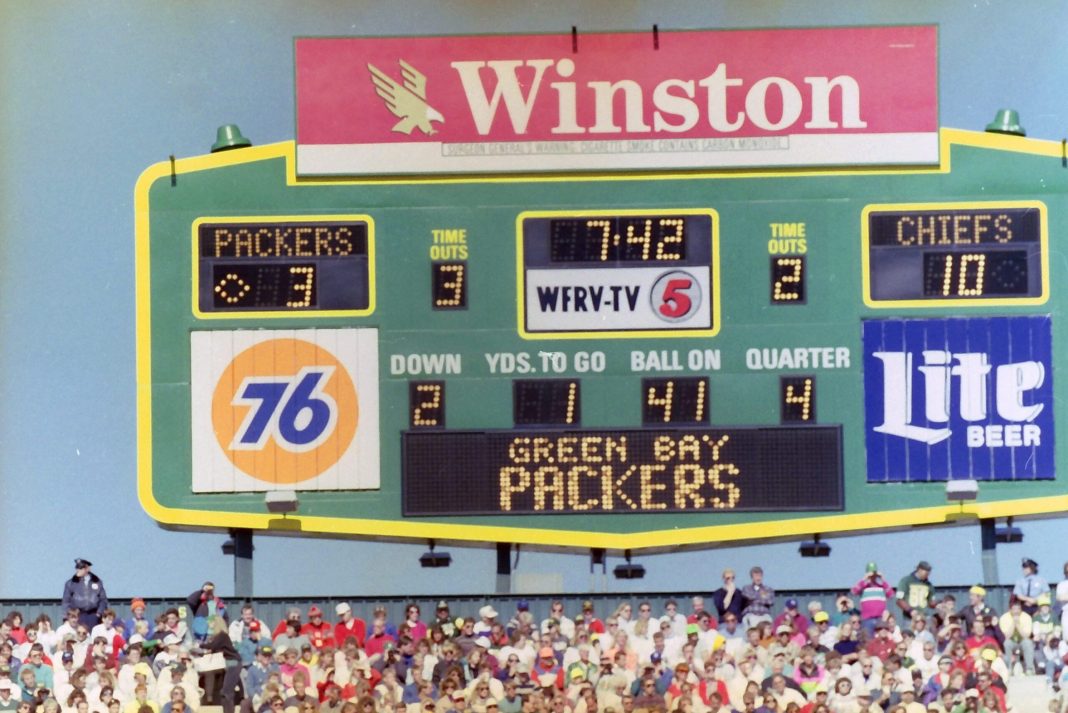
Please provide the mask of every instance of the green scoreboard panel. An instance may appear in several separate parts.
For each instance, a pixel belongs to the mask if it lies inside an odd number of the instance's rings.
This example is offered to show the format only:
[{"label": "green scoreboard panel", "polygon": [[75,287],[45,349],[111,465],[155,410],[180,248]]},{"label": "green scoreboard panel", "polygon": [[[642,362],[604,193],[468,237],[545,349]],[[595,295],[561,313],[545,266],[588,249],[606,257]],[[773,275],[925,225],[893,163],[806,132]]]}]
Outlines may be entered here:
[{"label": "green scoreboard panel", "polygon": [[[292,143],[246,148],[155,165],[144,172],[136,188],[139,492],[144,509],[160,522],[189,526],[281,529],[390,538],[427,538],[613,548],[654,547],[945,522],[961,510],[945,501],[947,480],[975,480],[980,494],[963,508],[981,518],[1063,511],[1068,504],[1055,446],[1065,443],[1064,387],[1053,357],[1066,351],[1058,283],[1068,277],[1053,245],[1066,223],[1068,177],[1057,143],[943,129],[941,165],[935,168],[338,180],[296,178]],[[264,496],[278,490],[298,493],[298,509],[283,516],[268,512]]]}]

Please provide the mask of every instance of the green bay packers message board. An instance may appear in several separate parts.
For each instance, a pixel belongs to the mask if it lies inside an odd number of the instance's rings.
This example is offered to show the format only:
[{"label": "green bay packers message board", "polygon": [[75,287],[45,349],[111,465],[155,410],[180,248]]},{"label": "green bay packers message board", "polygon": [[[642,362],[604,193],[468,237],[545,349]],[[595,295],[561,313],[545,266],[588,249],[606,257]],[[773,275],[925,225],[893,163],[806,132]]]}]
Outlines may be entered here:
[{"label": "green bay packers message board", "polygon": [[[945,501],[947,480],[977,480],[978,500],[963,507],[983,517],[1061,511],[1068,503],[1056,449],[1064,445],[1065,380],[1054,367],[1066,348],[1060,285],[1068,276],[1056,244],[1068,219],[1061,145],[1017,137],[942,129],[940,165],[924,168],[391,178],[297,178],[293,142],[245,148],[150,166],[136,186],[140,499],[151,516],[164,523],[210,527],[287,528],[324,533],[605,547],[651,547],[941,522],[960,508]],[[269,514],[264,495],[278,490],[299,494],[295,513]]]}]

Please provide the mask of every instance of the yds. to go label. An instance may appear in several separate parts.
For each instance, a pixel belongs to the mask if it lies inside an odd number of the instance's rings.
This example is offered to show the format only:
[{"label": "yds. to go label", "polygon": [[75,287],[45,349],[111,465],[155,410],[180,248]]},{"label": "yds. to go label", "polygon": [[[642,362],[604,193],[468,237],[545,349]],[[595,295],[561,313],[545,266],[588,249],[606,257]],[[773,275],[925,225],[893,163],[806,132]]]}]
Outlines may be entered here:
[{"label": "yds. to go label", "polygon": [[295,488],[303,490],[369,489],[379,487],[377,396],[377,329],[328,329],[264,331],[200,332],[192,333],[193,492],[241,492]]}]

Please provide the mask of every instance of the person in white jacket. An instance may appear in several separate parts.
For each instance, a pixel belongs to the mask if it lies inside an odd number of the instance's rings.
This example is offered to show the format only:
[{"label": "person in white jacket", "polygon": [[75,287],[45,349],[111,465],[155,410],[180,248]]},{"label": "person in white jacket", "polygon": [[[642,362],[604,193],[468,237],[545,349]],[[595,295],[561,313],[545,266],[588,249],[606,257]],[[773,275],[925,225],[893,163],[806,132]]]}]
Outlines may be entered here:
[{"label": "person in white jacket", "polygon": [[1034,660],[1035,651],[1032,636],[1032,619],[1023,609],[1023,603],[1018,599],[1013,598],[1009,611],[1002,615],[999,620],[999,627],[1004,636],[1004,655],[1006,664],[1010,672],[1013,670],[1013,656],[1019,652],[1023,660],[1023,666],[1027,675],[1033,675],[1035,671]]}]

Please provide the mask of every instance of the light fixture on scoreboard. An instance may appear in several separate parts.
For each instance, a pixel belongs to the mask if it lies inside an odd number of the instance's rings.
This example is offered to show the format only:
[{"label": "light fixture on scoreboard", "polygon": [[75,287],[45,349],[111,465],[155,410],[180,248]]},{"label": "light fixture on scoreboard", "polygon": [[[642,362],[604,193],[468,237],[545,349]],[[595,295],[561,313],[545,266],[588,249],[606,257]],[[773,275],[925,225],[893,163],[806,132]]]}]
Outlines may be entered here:
[{"label": "light fixture on scoreboard", "polygon": [[625,564],[617,565],[614,569],[614,576],[618,579],[642,579],[645,575],[645,569],[643,565],[632,562],[631,550],[627,549],[624,553]]},{"label": "light fixture on scoreboard", "polygon": [[446,552],[435,552],[435,540],[428,540],[429,550],[420,556],[419,561],[422,568],[445,568],[451,566],[451,555]]},{"label": "light fixture on scoreboard", "polygon": [[831,546],[822,541],[819,534],[815,534],[812,541],[803,542],[799,547],[799,552],[802,558],[829,557],[831,552]]}]

